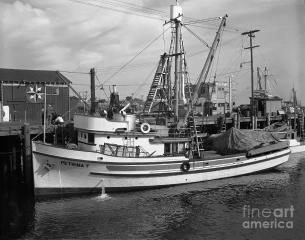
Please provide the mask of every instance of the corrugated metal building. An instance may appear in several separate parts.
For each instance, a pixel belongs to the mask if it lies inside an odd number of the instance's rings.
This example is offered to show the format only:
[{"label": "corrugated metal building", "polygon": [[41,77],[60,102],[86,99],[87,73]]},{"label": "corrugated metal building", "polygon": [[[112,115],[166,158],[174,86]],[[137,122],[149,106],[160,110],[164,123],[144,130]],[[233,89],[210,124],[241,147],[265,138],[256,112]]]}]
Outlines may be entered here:
[{"label": "corrugated metal building", "polygon": [[44,98],[46,89],[46,105],[49,112],[54,110],[57,114],[61,114],[66,121],[69,117],[69,85],[71,82],[63,75],[57,71],[34,70],[6,69],[0,68],[0,101],[3,107],[4,111],[0,120],[19,121],[26,121],[32,123],[41,124],[43,110],[45,102]]}]

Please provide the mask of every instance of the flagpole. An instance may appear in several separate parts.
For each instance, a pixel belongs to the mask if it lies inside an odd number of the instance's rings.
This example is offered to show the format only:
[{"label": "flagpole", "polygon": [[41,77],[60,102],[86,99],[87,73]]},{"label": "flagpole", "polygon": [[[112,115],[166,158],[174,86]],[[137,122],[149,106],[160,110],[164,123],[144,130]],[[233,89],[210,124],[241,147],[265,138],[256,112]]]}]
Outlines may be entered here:
[{"label": "flagpole", "polygon": [[44,97],[44,117],[43,132],[43,141],[45,144],[46,132],[46,103],[47,99],[46,101],[47,96],[46,87],[46,82],[44,85],[44,94],[45,92]]}]

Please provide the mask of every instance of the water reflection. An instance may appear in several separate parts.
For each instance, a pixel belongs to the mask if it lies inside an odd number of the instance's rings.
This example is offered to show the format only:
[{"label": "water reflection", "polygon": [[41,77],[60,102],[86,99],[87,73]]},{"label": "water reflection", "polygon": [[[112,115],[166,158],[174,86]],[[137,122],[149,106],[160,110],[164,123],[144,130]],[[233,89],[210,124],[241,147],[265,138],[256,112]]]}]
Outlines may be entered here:
[{"label": "water reflection", "polygon": [[17,238],[25,234],[25,233],[33,230],[35,213],[34,208],[35,203],[32,194],[20,193],[23,190],[11,188],[8,192],[1,193],[1,204],[0,202],[1,211],[0,224],[1,228],[0,239],[8,239]]}]

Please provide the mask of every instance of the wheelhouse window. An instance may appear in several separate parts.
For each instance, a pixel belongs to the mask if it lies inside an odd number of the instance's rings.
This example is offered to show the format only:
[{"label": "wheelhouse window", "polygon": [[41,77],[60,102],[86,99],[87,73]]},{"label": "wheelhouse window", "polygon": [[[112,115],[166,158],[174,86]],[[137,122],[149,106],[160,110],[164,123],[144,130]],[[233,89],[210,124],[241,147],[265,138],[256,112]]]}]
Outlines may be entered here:
[{"label": "wheelhouse window", "polygon": [[91,144],[95,144],[94,137],[94,133],[88,133],[88,143]]},{"label": "wheelhouse window", "polygon": [[170,154],[171,152],[171,148],[170,143],[165,143],[164,146],[164,153],[166,154]]},{"label": "wheelhouse window", "polygon": [[172,143],[172,154],[177,154],[178,152],[178,143]]}]

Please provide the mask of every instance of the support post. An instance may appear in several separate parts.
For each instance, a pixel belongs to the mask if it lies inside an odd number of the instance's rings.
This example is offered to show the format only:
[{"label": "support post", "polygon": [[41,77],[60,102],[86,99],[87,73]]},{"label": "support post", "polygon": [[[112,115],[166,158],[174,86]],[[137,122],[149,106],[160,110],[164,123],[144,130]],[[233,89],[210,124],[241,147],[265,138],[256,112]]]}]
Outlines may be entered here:
[{"label": "support post", "polygon": [[231,114],[232,110],[232,84],[231,75],[229,78],[229,111]]},{"label": "support post", "polygon": [[46,111],[47,105],[47,97],[46,86],[46,82],[44,85],[44,109],[43,125],[43,141],[45,144],[46,134],[46,119],[47,109]]},{"label": "support post", "polygon": [[27,190],[30,192],[34,191],[33,190],[33,167],[31,151],[31,146],[30,131],[30,127],[28,123],[24,123],[23,127],[22,128],[23,137],[24,141],[23,148],[24,170],[24,178]]},{"label": "support post", "polygon": [[270,126],[270,114],[268,113],[266,113],[267,122],[267,126]]},{"label": "support post", "polygon": [[91,91],[91,106],[90,113],[93,114],[96,112],[96,107],[95,90],[95,69],[93,68],[90,69],[91,85],[90,83]]},{"label": "support post", "polygon": [[253,117],[254,121],[254,129],[257,129],[257,116],[255,116]]},{"label": "support post", "polygon": [[237,128],[240,129],[240,112],[238,112],[237,117]]},{"label": "support post", "polygon": [[301,115],[302,120],[300,125],[301,127],[301,132],[300,136],[301,134],[301,138],[302,140],[305,136],[304,135],[304,126],[305,128],[304,123],[305,122],[304,119],[305,121],[304,116],[304,110],[302,110],[302,117]]},{"label": "support post", "polygon": [[72,120],[71,119],[71,108],[70,93],[70,88],[68,85],[68,121]]},{"label": "support post", "polygon": [[0,82],[0,122],[3,122],[3,84],[4,83]]},{"label": "support post", "polygon": [[233,117],[234,121],[233,119],[234,124],[234,128],[239,128],[237,127],[238,125],[238,121],[237,123],[238,119],[238,114],[237,113],[233,115],[234,119]]}]

